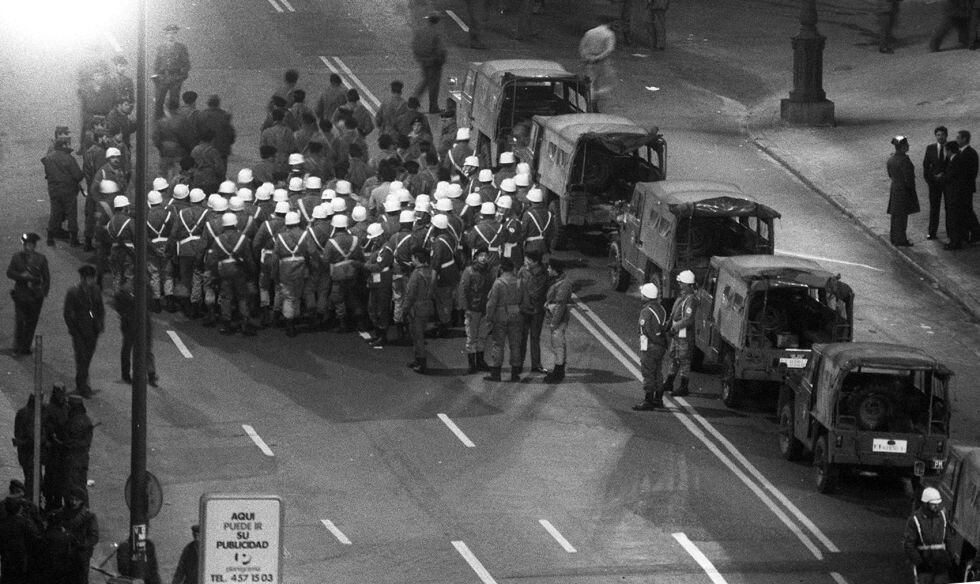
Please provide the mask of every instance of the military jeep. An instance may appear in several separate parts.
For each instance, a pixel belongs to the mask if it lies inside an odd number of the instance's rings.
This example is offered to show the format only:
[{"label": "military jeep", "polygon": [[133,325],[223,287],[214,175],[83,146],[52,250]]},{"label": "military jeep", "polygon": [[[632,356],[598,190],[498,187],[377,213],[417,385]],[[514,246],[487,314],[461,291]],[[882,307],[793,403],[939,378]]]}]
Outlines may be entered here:
[{"label": "military jeep", "polygon": [[774,394],[788,371],[802,369],[807,365],[813,344],[850,341],[852,337],[853,295],[851,288],[814,261],[794,257],[763,255],[744,255],[729,257],[712,257],[704,284],[698,291],[699,300],[696,318],[696,340],[695,367],[704,358],[721,363],[722,399],[730,407],[736,406],[747,385],[772,386]]},{"label": "military jeep", "polygon": [[799,459],[806,450],[812,453],[816,487],[819,492],[830,493],[836,488],[842,470],[872,471],[881,474],[921,477],[941,471],[948,451],[951,404],[949,390],[952,374],[945,366],[919,349],[895,344],[861,342],[816,344],[806,368],[788,376],[781,389],[778,409],[780,454],[788,460]]},{"label": "military jeep", "polygon": [[454,77],[449,78],[449,96],[457,105],[457,127],[471,127],[471,147],[480,159],[482,169],[496,166],[500,152],[511,150],[519,152],[527,146],[532,118],[536,115],[548,116],[588,112],[591,103],[589,78],[568,71],[558,63],[552,61],[525,59],[509,59],[470,63],[462,81]]},{"label": "military jeep", "polygon": [[666,142],[656,128],[648,129],[620,116],[587,113],[552,116],[534,116],[528,148],[534,182],[545,190],[549,207],[556,219],[551,246],[554,250],[564,248],[571,233],[605,237],[617,229],[618,203],[631,198],[636,183],[662,180],[666,172]]},{"label": "military jeep", "polygon": [[661,298],[668,310],[677,294],[676,275],[685,269],[693,271],[699,284],[704,282],[712,257],[752,254],[772,255],[774,251],[774,220],[781,215],[771,208],[756,201],[732,184],[704,181],[681,181],[666,180],[657,182],[640,182],[635,185],[632,198],[617,218],[618,229],[610,240],[608,265],[611,285],[616,291],[626,291],[632,282],[639,283],[654,282],[659,287]]}]

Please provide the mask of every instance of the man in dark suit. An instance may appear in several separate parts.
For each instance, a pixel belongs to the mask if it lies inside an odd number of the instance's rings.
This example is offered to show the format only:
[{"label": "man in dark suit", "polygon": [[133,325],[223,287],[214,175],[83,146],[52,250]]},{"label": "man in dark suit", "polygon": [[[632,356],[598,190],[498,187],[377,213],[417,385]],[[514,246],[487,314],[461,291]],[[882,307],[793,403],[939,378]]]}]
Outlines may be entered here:
[{"label": "man in dark suit", "polygon": [[980,225],[973,204],[973,196],[976,191],[976,183],[980,166],[980,159],[976,150],[970,145],[971,135],[968,130],[959,130],[956,139],[960,147],[960,155],[963,159],[963,169],[964,173],[962,178],[963,194],[962,206],[964,226],[968,241],[972,243],[980,242]]},{"label": "man in dark suit", "polygon": [[76,390],[79,395],[86,398],[92,396],[92,390],[89,384],[89,367],[95,352],[98,338],[104,329],[104,308],[101,291],[97,284],[96,271],[92,265],[84,265],[79,269],[80,283],[69,290],[65,298],[63,315],[73,343],[76,369]]},{"label": "man in dark suit", "polygon": [[939,221],[940,211],[943,199],[944,175],[948,155],[945,150],[945,144],[949,133],[945,126],[939,126],[934,131],[936,142],[927,146],[923,161],[923,175],[929,190],[929,212],[928,235],[927,239],[936,240]]},{"label": "man in dark suit", "polygon": [[914,172],[914,167],[907,154],[909,150],[909,144],[907,138],[903,136],[896,136],[891,141],[895,148],[895,152],[887,161],[886,168],[891,182],[887,212],[891,216],[890,235],[890,241],[892,245],[911,248],[912,244],[908,239],[907,234],[908,216],[920,211],[916,190]]}]

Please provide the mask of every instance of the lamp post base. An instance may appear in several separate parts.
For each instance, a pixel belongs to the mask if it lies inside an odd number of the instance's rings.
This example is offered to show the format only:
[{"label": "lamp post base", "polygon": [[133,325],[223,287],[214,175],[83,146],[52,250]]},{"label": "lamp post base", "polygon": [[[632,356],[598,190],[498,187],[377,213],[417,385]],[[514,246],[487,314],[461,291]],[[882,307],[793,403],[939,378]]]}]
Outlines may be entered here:
[{"label": "lamp post base", "polygon": [[790,124],[810,126],[835,126],[834,104],[831,100],[811,101],[796,101],[787,98],[781,100],[781,119]]}]

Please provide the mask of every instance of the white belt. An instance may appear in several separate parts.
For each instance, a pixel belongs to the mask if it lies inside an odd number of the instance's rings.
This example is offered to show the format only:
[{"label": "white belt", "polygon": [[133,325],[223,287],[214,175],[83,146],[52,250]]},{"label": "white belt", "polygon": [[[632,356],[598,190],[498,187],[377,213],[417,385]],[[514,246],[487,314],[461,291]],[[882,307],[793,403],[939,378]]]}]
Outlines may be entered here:
[{"label": "white belt", "polygon": [[447,268],[455,264],[455,259],[451,259],[446,262],[440,265],[440,268]]},{"label": "white belt", "polygon": [[191,241],[199,240],[200,236],[191,235],[179,241],[180,245]]},{"label": "white belt", "polygon": [[151,240],[151,243],[156,243],[167,242],[169,238],[163,237],[158,237]]},{"label": "white belt", "polygon": [[922,551],[931,550],[946,550],[945,544],[932,544],[930,545],[923,545],[917,546],[917,549]]},{"label": "white belt", "polygon": [[282,258],[279,260],[282,262],[291,262],[298,261],[302,262],[306,259],[302,257],[294,257],[290,256],[292,257],[288,257]]},{"label": "white belt", "polygon": [[536,236],[529,237],[525,240],[528,241],[533,241],[542,240],[545,238],[541,235]]},{"label": "white belt", "polygon": [[232,263],[237,263],[238,260],[234,258],[226,258],[228,259],[221,260],[217,263],[221,264]]}]

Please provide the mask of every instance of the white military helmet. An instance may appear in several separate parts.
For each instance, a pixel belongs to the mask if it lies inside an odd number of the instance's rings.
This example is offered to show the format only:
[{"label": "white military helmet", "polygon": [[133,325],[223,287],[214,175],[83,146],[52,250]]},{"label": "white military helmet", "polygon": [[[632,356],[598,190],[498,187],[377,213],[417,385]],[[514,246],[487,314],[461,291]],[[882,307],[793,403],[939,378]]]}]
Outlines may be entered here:
[{"label": "white military helmet", "polygon": [[934,503],[938,504],[942,503],[942,498],[940,493],[937,488],[931,487],[926,487],[923,491],[921,495],[921,502],[926,503]]},{"label": "white military helmet", "polygon": [[238,221],[237,216],[231,212],[227,212],[222,215],[221,220],[222,227],[230,227],[237,226]]},{"label": "white military helmet", "polygon": [[513,178],[514,184],[518,187],[526,187],[530,186],[530,175],[526,173],[519,173]]},{"label": "white military helmet", "polygon": [[168,188],[169,186],[168,180],[162,177],[158,177],[153,180],[152,187],[153,185],[153,190],[158,191],[162,191]]},{"label": "white military helmet", "polygon": [[401,206],[399,202],[396,197],[389,196],[384,203],[384,209],[385,213],[392,213],[400,210]]},{"label": "white military helmet", "polygon": [[539,203],[543,202],[543,191],[539,188],[531,188],[527,194],[527,200],[532,203]]},{"label": "white military helmet", "polygon": [[431,202],[429,195],[423,194],[419,194],[415,199],[414,203],[417,211],[420,206],[429,206]]},{"label": "white military helmet", "polygon": [[291,153],[288,158],[288,165],[292,166],[304,164],[305,160],[303,155],[299,153]]},{"label": "white military helmet", "polygon": [[517,188],[514,180],[509,178],[502,180],[500,187],[503,192],[513,193],[517,191]]},{"label": "white military helmet", "polygon": [[284,189],[275,189],[273,193],[273,199],[276,203],[284,201],[288,202],[289,198],[288,192]]},{"label": "white military helmet", "polygon": [[219,197],[214,200],[214,204],[213,209],[215,212],[222,213],[229,209],[229,204],[228,200],[223,197]]},{"label": "white military helmet", "polygon": [[102,180],[99,184],[99,189],[102,194],[114,194],[119,192],[119,188],[118,184],[114,181],[108,180]]},{"label": "white military helmet", "polygon": [[447,189],[449,185],[449,181],[438,181],[434,192],[434,195],[442,191],[443,192]]},{"label": "white military helmet", "polygon": [[106,150],[106,159],[114,157],[121,157],[121,152],[119,148],[111,147]]},{"label": "white military helmet", "polygon": [[440,229],[444,229],[448,228],[448,219],[446,215],[442,214],[438,214],[433,217],[431,222],[434,227]]},{"label": "white military helmet", "polygon": [[195,188],[190,191],[189,196],[190,202],[195,204],[203,202],[207,196],[201,188]]},{"label": "white military helmet", "polygon": [[478,176],[478,181],[484,183],[489,183],[493,181],[493,174],[492,170],[488,169],[480,169]]},{"label": "white military helmet", "polygon": [[249,184],[253,182],[254,178],[252,170],[249,168],[243,168],[238,172],[237,179],[238,184]]},{"label": "white military helmet", "polygon": [[681,283],[686,284],[693,285],[695,282],[695,276],[693,272],[689,270],[684,270],[678,274],[676,280]]},{"label": "white military helmet", "polygon": [[440,212],[449,212],[453,211],[453,205],[452,200],[447,198],[443,198],[436,202],[435,209]]},{"label": "white military helmet", "polygon": [[350,182],[345,180],[338,180],[335,186],[335,190],[337,195],[350,195],[352,192],[352,187]]},{"label": "white military helmet", "polygon": [[496,207],[494,203],[490,202],[482,203],[480,211],[481,215],[487,215],[492,216],[496,214]]},{"label": "white military helmet", "polygon": [[263,189],[267,190],[270,194],[274,192],[275,188],[275,185],[271,182],[266,181],[268,182],[263,182],[260,186],[261,189]]},{"label": "white military helmet", "polygon": [[149,206],[157,205],[162,203],[162,196],[160,192],[156,190],[153,190],[148,193],[147,198],[147,202]]},{"label": "white military helmet", "polygon": [[347,228],[349,223],[347,215],[341,214],[335,214],[331,219],[331,226],[335,228]]},{"label": "white military helmet", "polygon": [[189,195],[190,191],[189,187],[184,184],[176,184],[173,189],[173,198],[181,200],[185,198]]},{"label": "white military helmet", "polygon": [[307,190],[317,190],[317,191],[322,189],[322,181],[321,177],[312,175],[305,178],[304,185]]},{"label": "white military helmet", "polygon": [[530,175],[530,165],[526,162],[519,162],[516,167],[516,174],[523,174]]},{"label": "white military helmet", "polygon": [[480,166],[479,161],[479,157],[471,155],[465,158],[463,166],[467,166],[475,168]]},{"label": "white military helmet", "polygon": [[312,212],[312,219],[326,219],[330,214],[329,205],[322,203],[316,206],[315,206]]},{"label": "white military helmet", "polygon": [[251,189],[245,187],[238,189],[236,196],[244,202],[253,201],[253,194]]},{"label": "white military helmet", "polygon": [[303,178],[299,177],[294,177],[289,180],[288,187],[289,192],[300,192],[304,190],[304,182]]},{"label": "white military helmet", "polygon": [[321,196],[321,200],[328,201],[332,201],[336,196],[336,192],[332,189],[329,188],[322,191]]},{"label": "white military helmet", "polygon": [[223,198],[218,193],[213,193],[207,196],[207,206],[212,209],[213,209],[215,205],[215,200]]},{"label": "white military helmet", "polygon": [[351,214],[351,218],[356,222],[360,222],[366,220],[367,216],[367,212],[366,208],[360,205],[356,205],[352,210]]},{"label": "white military helmet", "polygon": [[402,210],[399,216],[399,223],[413,223],[415,220],[415,215],[413,211],[409,210]]},{"label": "white military helmet", "polygon": [[500,154],[499,161],[500,164],[512,164],[516,163],[516,157],[512,151],[505,151]]},{"label": "white military helmet", "polygon": [[471,135],[470,130],[468,127],[457,128],[456,137],[456,141],[468,141]]},{"label": "white military helmet", "polygon": [[129,198],[124,195],[116,195],[113,200],[113,207],[117,209],[126,207],[130,205]]},{"label": "white military helmet", "polygon": [[236,195],[232,197],[228,200],[228,209],[233,212],[244,211],[244,202],[242,198]]},{"label": "white military helmet", "polygon": [[346,200],[343,198],[336,198],[331,201],[331,208],[334,213],[342,213],[346,212],[347,208]]},{"label": "white military helmet", "polygon": [[221,182],[217,193],[224,195],[231,195],[235,194],[237,188],[234,182],[226,180],[226,181]]},{"label": "white military helmet", "polygon": [[422,196],[421,194],[416,200],[414,208],[417,213],[431,213],[431,206],[429,200],[418,201]]},{"label": "white military helmet", "polygon": [[482,198],[479,193],[470,193],[467,197],[465,201],[466,206],[471,207],[479,207],[483,204]]},{"label": "white military helmet", "polygon": [[640,292],[642,296],[648,299],[657,299],[659,295],[659,289],[653,282],[644,284],[640,288]]},{"label": "white military helmet", "polygon": [[412,203],[413,199],[411,194],[408,190],[403,188],[397,191],[398,201],[401,203]]},{"label": "white military helmet", "polygon": [[290,208],[288,201],[280,201],[276,203],[274,211],[277,214],[289,214]]},{"label": "white military helmet", "polygon": [[368,227],[366,232],[368,240],[374,239],[380,236],[384,233],[384,227],[379,223],[371,223]]},{"label": "white military helmet", "polygon": [[389,187],[389,192],[395,192],[400,190],[404,188],[404,182],[396,180],[390,182]]},{"label": "white military helmet", "polygon": [[264,184],[257,189],[255,196],[257,200],[262,201],[266,201],[271,199],[272,194],[272,190],[264,188]]},{"label": "white military helmet", "polygon": [[507,195],[503,195],[498,198],[496,202],[497,206],[501,209],[511,209],[513,205],[513,201],[511,197]]},{"label": "white military helmet", "polygon": [[285,226],[291,226],[300,224],[301,219],[299,213],[291,211],[286,213],[285,220]]},{"label": "white military helmet", "polygon": [[448,198],[453,199],[459,198],[462,194],[463,190],[462,186],[456,183],[453,183],[449,185],[446,193]]}]

